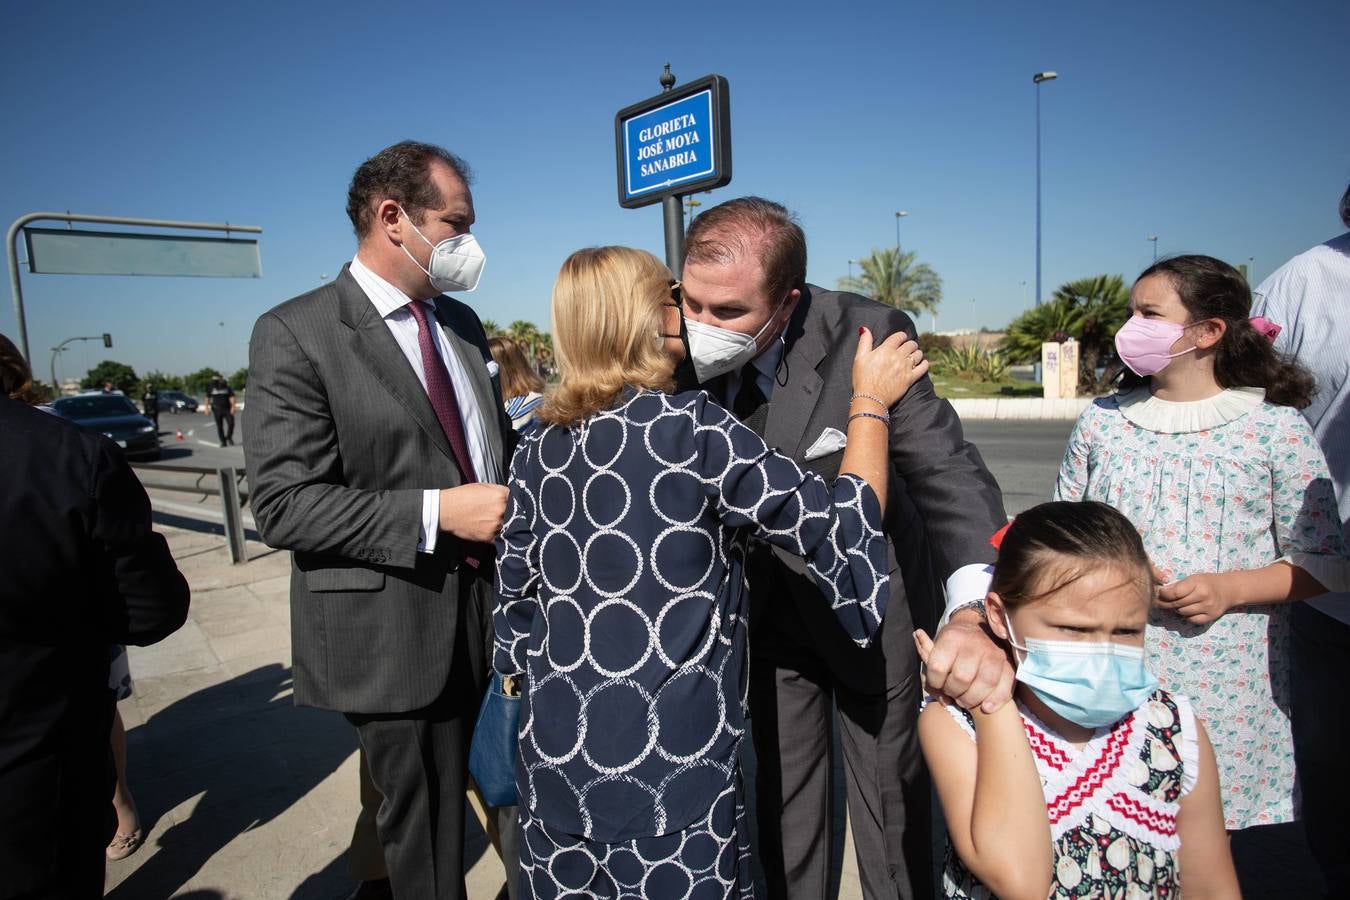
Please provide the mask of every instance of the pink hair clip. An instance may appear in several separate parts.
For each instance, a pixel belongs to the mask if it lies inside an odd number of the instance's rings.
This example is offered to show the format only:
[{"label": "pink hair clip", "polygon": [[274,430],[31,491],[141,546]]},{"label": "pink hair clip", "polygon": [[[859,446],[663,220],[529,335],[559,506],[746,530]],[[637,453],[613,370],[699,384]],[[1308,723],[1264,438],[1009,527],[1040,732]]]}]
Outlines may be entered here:
[{"label": "pink hair clip", "polygon": [[1273,343],[1282,330],[1281,326],[1261,316],[1250,317],[1250,324],[1261,334]]}]

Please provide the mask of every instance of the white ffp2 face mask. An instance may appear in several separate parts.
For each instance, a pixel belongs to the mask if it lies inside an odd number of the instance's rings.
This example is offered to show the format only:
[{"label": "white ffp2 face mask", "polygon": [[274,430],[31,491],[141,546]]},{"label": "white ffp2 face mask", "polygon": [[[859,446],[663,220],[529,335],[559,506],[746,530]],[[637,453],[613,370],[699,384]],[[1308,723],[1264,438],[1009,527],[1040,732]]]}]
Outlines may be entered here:
[{"label": "white ffp2 face mask", "polygon": [[427,267],[423,267],[404,246],[400,245],[406,254],[428,277],[434,289],[441,292],[472,292],[477,286],[485,264],[485,255],[473,234],[456,235],[433,246],[400,205],[400,210],[418,236],[432,248],[432,253]]},{"label": "white ffp2 face mask", "polygon": [[688,336],[688,351],[699,383],[704,384],[714,378],[740,368],[756,357],[759,351],[758,340],[774,323],[778,313],[782,308],[781,304],[754,336],[685,318]]}]

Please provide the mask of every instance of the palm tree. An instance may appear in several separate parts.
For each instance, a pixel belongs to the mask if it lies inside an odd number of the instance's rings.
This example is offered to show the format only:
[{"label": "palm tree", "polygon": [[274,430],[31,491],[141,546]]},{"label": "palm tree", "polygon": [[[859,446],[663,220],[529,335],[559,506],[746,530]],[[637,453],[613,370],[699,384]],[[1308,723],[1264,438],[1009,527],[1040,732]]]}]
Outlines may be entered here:
[{"label": "palm tree", "polygon": [[553,344],[550,332],[540,332],[535,350],[536,368],[545,378],[549,377],[554,368]]},{"label": "palm tree", "polygon": [[1077,310],[1070,304],[1057,299],[1052,299],[1021,314],[1008,326],[1000,347],[1013,364],[1037,363],[1041,357],[1041,345],[1046,342],[1059,342],[1070,336],[1076,336],[1078,321]]},{"label": "palm tree", "polygon": [[512,322],[506,331],[504,336],[508,337],[517,344],[527,359],[532,361],[537,369],[538,365],[538,355],[541,339],[541,333],[533,323],[525,320],[517,320]]},{"label": "palm tree", "polygon": [[838,280],[839,287],[869,296],[882,303],[920,314],[924,313],[935,314],[942,297],[942,280],[927,264],[918,262],[916,252],[904,252],[897,248],[874,250],[866,257],[860,260],[861,274],[856,278],[849,277]]},{"label": "palm tree", "polygon": [[1120,370],[1115,360],[1107,363],[1101,379],[1096,378],[1096,368],[1103,359],[1110,359],[1114,351],[1114,334],[1129,316],[1129,291],[1120,275],[1099,275],[1066,283],[1058,288],[1048,302],[1025,312],[1010,324],[1001,346],[1013,362],[1039,361],[1041,344],[1050,341],[1061,341],[1071,336],[1080,343],[1080,390],[1094,393],[1103,389]]},{"label": "palm tree", "polygon": [[485,333],[486,337],[491,338],[501,336],[503,333],[499,325],[493,320],[481,320],[481,325]]},{"label": "palm tree", "polygon": [[525,320],[516,320],[511,323],[506,332],[506,336],[512,339],[527,352],[532,352],[539,335],[539,330],[533,323]]},{"label": "palm tree", "polygon": [[1110,360],[1114,354],[1114,335],[1129,317],[1129,291],[1120,275],[1100,275],[1093,278],[1070,282],[1057,289],[1054,296],[1073,303],[1079,313],[1079,327],[1077,337],[1080,342],[1080,389],[1096,391],[1104,388],[1120,370],[1118,365],[1106,365],[1100,383],[1095,374],[1099,360]]}]

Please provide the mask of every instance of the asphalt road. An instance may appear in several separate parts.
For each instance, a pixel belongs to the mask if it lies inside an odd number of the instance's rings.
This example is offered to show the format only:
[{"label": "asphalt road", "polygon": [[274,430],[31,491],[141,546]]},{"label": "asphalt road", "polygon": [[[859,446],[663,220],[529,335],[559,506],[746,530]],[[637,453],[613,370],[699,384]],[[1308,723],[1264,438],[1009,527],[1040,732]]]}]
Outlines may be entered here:
[{"label": "asphalt road", "polygon": [[964,423],[966,438],[978,448],[990,470],[1000,484],[1007,514],[1015,515],[1032,506],[1051,499],[1059,467],[1073,422],[1052,420],[972,420]]},{"label": "asphalt road", "polygon": [[[161,459],[157,462],[140,463],[149,466],[197,466],[211,468],[230,467],[243,468],[242,427],[246,412],[241,410],[237,415],[233,446],[221,448],[212,415],[200,413],[175,413],[161,412],[159,418],[159,433],[161,448]],[[183,436],[181,440],[176,437],[180,431]]]},{"label": "asphalt road", "polygon": [[[965,423],[965,435],[978,449],[1002,488],[1007,511],[1011,516],[1050,498],[1065,445],[1073,424],[1069,421],[973,420]],[[213,469],[227,466],[242,469],[244,465],[242,438],[248,411],[242,410],[236,415],[235,446],[220,448],[212,417],[200,413],[160,414],[161,461],[146,466],[198,466]],[[176,438],[180,430],[184,439]]]}]

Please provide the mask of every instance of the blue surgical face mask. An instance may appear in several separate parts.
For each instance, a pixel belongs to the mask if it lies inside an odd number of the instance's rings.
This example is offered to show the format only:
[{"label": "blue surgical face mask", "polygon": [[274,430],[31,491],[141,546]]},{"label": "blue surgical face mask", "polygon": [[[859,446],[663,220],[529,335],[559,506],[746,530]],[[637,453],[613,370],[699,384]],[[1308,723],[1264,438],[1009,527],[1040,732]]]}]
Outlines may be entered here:
[{"label": "blue surgical face mask", "polygon": [[1139,707],[1158,689],[1158,682],[1144,663],[1144,649],[1111,642],[1087,642],[1026,639],[1025,645],[1017,644],[1005,610],[1010,644],[1025,654],[1017,668],[1016,679],[1029,687],[1042,702],[1058,715],[1085,728],[1097,728],[1112,724]]}]

